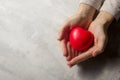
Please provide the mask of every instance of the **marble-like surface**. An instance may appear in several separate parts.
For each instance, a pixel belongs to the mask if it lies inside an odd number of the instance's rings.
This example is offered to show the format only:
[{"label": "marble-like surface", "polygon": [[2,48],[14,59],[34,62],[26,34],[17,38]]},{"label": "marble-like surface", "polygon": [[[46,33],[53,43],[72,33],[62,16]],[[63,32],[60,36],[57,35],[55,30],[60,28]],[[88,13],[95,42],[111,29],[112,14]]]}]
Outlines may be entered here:
[{"label": "marble-like surface", "polygon": [[56,39],[57,34],[60,26],[67,17],[71,15],[77,10],[79,2],[79,0],[0,0],[0,80],[120,80],[120,26],[120,21],[117,23],[115,22],[110,26],[109,31],[109,39],[107,47],[104,53],[96,58],[90,59],[77,65],[70,69],[66,64],[66,62],[63,56],[60,48]]}]

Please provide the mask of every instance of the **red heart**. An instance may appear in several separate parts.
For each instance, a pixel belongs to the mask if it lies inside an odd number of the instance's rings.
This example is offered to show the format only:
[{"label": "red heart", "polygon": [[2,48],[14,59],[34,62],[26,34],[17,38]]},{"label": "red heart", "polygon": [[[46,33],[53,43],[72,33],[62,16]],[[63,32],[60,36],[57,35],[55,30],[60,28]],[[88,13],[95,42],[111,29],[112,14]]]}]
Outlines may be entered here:
[{"label": "red heart", "polygon": [[71,46],[76,50],[84,51],[87,50],[91,45],[92,47],[92,45],[94,41],[94,37],[92,33],[87,30],[84,29],[79,26],[76,26],[71,30],[69,38]]}]

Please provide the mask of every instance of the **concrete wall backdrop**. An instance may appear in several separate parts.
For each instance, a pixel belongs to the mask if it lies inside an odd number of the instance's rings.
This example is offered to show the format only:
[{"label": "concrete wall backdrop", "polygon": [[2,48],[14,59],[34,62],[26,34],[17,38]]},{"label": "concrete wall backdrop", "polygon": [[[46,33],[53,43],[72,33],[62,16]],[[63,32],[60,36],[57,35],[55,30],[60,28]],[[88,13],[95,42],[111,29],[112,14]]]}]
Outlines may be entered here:
[{"label": "concrete wall backdrop", "polygon": [[113,22],[108,31],[109,36],[108,34],[109,40],[107,46],[104,53],[100,55],[95,58],[90,59],[77,65],[70,69],[66,64],[66,62],[63,56],[60,48],[56,39],[57,34],[60,26],[66,18],[73,14],[77,9],[79,4],[79,0],[0,0],[0,80],[120,80],[120,21],[118,22]]}]

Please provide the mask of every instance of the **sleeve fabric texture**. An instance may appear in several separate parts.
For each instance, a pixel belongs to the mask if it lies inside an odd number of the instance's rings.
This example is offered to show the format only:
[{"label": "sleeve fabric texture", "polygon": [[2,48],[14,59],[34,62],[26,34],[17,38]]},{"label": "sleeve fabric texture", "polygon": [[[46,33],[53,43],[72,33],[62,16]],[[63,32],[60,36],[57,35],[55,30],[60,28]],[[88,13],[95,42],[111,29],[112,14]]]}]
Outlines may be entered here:
[{"label": "sleeve fabric texture", "polygon": [[79,4],[80,3],[84,3],[89,5],[97,9],[97,10],[104,11],[108,12],[109,13],[114,16],[117,21],[120,17],[120,0],[80,0]]},{"label": "sleeve fabric texture", "polygon": [[98,11],[99,9],[104,1],[105,0],[80,0],[79,3],[82,3],[87,4],[97,9]]},{"label": "sleeve fabric texture", "polygon": [[105,1],[102,6],[100,10],[105,11],[113,15],[117,21],[120,17],[120,0],[105,0]]}]

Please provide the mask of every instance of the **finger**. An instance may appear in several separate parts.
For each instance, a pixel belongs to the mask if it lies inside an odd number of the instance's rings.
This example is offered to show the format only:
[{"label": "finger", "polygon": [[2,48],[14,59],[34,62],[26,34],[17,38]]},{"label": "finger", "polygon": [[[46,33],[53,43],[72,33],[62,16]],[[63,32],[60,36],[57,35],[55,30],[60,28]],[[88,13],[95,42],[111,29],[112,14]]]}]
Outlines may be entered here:
[{"label": "finger", "polygon": [[79,55],[81,51],[76,50],[78,51],[76,51],[76,56],[78,56]]},{"label": "finger", "polygon": [[74,50],[70,44],[70,59],[69,59],[70,61],[73,57],[74,59]]},{"label": "finger", "polygon": [[77,57],[80,53],[81,54],[78,50],[77,53]]},{"label": "finger", "polygon": [[67,57],[68,56],[67,43],[65,39],[64,38],[61,42],[60,40],[60,45],[62,49],[63,55]]},{"label": "finger", "polygon": [[70,60],[72,55],[70,54],[72,54],[71,49],[69,41],[67,44],[67,48],[68,52],[67,61],[69,61]]},{"label": "finger", "polygon": [[103,38],[101,39],[99,39],[97,43],[97,46],[94,52],[93,51],[93,55],[94,57],[98,55],[104,51],[105,43],[105,39]]},{"label": "finger", "polygon": [[95,57],[96,56],[95,53],[97,49],[98,43],[98,39],[95,38],[94,41],[94,47],[93,45],[94,49],[92,53],[92,56]]},{"label": "finger", "polygon": [[75,57],[75,51],[71,46],[71,59]]},{"label": "finger", "polygon": [[68,62],[68,65],[71,67],[76,64],[83,61],[92,57],[92,53],[94,49],[94,47],[90,49],[86,52],[80,53],[79,54],[79,55],[71,60],[71,61]]},{"label": "finger", "polygon": [[59,32],[58,37],[57,39],[60,40],[62,40],[66,35],[68,28],[68,26],[66,22],[65,24],[63,24]]},{"label": "finger", "polygon": [[76,49],[74,54],[76,58],[77,55],[78,57],[78,51]]}]

